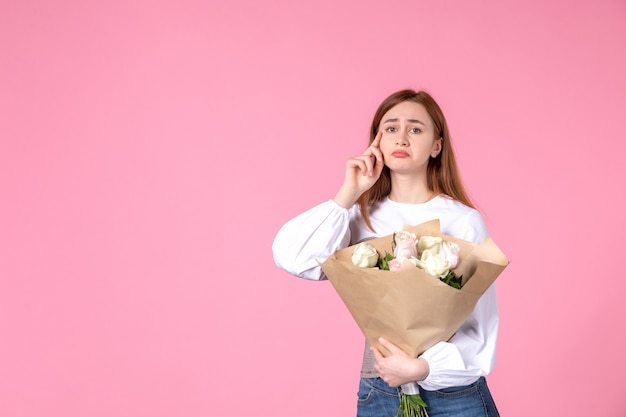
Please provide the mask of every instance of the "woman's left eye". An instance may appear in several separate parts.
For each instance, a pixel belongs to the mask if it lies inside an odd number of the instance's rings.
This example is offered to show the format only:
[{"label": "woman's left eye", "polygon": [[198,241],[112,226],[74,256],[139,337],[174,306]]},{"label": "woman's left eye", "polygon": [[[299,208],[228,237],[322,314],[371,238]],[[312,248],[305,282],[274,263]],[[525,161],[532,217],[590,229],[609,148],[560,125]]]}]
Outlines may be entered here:
[{"label": "woman's left eye", "polygon": [[418,128],[412,128],[410,131],[410,133],[421,133],[421,130]]}]

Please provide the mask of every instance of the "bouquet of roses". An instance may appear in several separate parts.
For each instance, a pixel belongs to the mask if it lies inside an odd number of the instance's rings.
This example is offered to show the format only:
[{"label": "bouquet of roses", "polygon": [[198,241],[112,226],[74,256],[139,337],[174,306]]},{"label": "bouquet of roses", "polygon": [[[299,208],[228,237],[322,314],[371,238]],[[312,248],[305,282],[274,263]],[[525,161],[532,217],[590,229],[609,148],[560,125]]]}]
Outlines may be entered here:
[{"label": "bouquet of roses", "polygon": [[[380,257],[375,247],[366,241],[358,244],[354,249],[351,260],[354,265],[362,267],[376,267],[382,270],[397,271],[401,269],[403,265],[421,268],[430,275],[437,278],[454,288],[460,289],[462,284],[462,276],[457,276],[453,270],[458,264],[460,253],[460,246],[453,242],[445,240],[439,236],[424,235],[418,238],[416,234],[406,231],[401,231],[393,234],[391,246],[392,253],[386,252],[384,256]],[[398,415],[410,417],[414,416],[419,417],[428,416],[426,409],[427,405],[419,394],[419,389],[416,383],[402,384],[401,401]]]},{"label": "bouquet of roses", "polygon": [[[489,237],[479,245],[441,234],[438,219],[415,226],[405,226],[403,230],[388,236],[374,239],[337,251],[322,264],[322,268],[371,345],[377,347],[385,357],[388,353],[378,341],[379,336],[390,340],[412,357],[416,357],[438,342],[447,340],[454,334],[469,315],[481,296],[508,264],[508,260]],[[399,416],[427,416],[425,403],[420,397],[418,383],[403,384]]]},{"label": "bouquet of roses", "polygon": [[392,253],[386,252],[381,258],[374,247],[366,241],[356,245],[351,259],[354,265],[362,267],[377,267],[382,270],[397,271],[408,262],[414,266],[422,269],[434,277],[439,277],[441,281],[457,289],[461,289],[462,277],[456,275],[453,270],[458,265],[460,254],[460,246],[454,242],[445,240],[441,237],[428,235],[417,237],[415,233],[401,231],[393,234],[391,246]]}]

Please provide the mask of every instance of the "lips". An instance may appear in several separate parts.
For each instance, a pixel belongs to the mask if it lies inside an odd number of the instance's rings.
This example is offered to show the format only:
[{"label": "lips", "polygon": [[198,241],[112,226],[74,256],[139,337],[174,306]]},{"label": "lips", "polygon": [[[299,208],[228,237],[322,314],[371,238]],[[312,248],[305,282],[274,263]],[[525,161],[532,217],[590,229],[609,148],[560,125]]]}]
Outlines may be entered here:
[{"label": "lips", "polygon": [[392,153],[391,155],[395,157],[402,158],[408,157],[410,155],[405,151],[401,150],[397,150],[393,152]]}]

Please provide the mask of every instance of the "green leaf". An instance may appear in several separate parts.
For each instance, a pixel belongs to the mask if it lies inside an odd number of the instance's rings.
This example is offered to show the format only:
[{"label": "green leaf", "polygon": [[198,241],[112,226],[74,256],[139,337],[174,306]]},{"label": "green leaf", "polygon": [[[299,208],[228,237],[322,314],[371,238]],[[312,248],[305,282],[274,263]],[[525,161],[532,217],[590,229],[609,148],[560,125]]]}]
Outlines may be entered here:
[{"label": "green leaf", "polygon": [[385,256],[379,259],[377,266],[382,270],[389,270],[389,264],[388,266],[389,261],[394,260],[393,255],[387,252],[385,252]]},{"label": "green leaf", "polygon": [[450,286],[457,289],[461,289],[462,277],[462,276],[457,277],[454,271],[449,271],[447,275],[444,277],[440,278],[441,281]]}]

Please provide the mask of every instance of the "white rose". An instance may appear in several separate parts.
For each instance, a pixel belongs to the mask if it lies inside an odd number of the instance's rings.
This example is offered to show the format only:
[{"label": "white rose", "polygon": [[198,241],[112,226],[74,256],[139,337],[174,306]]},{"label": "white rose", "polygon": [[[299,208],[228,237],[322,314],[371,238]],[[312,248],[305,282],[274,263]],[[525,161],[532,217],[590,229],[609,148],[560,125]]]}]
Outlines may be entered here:
[{"label": "white rose", "polygon": [[356,246],[352,255],[352,263],[357,266],[362,267],[372,267],[376,266],[378,259],[378,254],[375,248],[370,244],[366,242],[361,242]]},{"label": "white rose", "polygon": [[437,253],[435,253],[427,249],[423,251],[420,259],[415,258],[414,263],[420,268],[424,270],[429,274],[435,277],[445,277],[448,273],[450,269],[450,263],[444,258]]},{"label": "white rose", "polygon": [[418,242],[417,247],[419,253],[423,253],[423,251],[428,250],[432,251],[434,253],[439,253],[441,245],[443,240],[441,237],[431,236],[425,235],[427,236],[421,236]]}]

